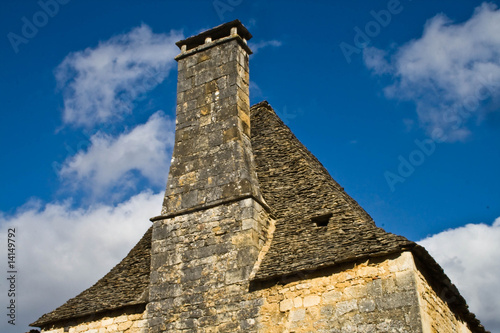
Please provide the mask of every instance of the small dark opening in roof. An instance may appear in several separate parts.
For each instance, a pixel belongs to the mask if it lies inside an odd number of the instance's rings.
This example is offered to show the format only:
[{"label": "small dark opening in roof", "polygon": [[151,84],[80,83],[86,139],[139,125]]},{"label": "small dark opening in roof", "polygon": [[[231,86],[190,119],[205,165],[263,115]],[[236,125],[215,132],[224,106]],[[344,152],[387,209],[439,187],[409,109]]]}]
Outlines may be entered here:
[{"label": "small dark opening in roof", "polygon": [[318,227],[324,227],[328,226],[329,221],[333,214],[331,213],[327,213],[329,214],[325,214],[317,216],[311,218],[311,221]]}]

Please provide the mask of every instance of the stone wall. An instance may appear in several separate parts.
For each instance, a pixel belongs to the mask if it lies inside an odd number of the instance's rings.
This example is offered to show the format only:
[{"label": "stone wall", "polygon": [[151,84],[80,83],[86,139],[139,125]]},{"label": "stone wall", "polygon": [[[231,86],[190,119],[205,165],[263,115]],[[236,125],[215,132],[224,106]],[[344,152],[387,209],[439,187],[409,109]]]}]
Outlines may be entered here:
[{"label": "stone wall", "polygon": [[127,312],[119,314],[115,311],[107,315],[101,316],[98,318],[83,318],[76,322],[69,323],[60,327],[54,327],[48,330],[42,330],[43,333],[67,333],[65,332],[74,333],[148,333],[148,328],[147,315],[146,311],[139,313],[127,313]]},{"label": "stone wall", "polygon": [[[160,238],[153,241],[153,252],[159,254],[151,264],[157,268],[150,294],[151,301],[144,313],[122,312],[109,313],[98,318],[83,318],[76,322],[41,331],[45,333],[145,333],[168,332],[288,332],[333,332],[360,333],[367,332],[467,333],[471,332],[465,323],[451,311],[444,292],[432,288],[427,275],[410,252],[372,259],[355,264],[345,264],[272,282],[268,285],[250,286],[249,277],[259,254],[256,244],[265,249],[269,242],[268,234],[274,223],[259,204],[251,198],[199,212],[157,222],[157,235],[166,235],[170,245]],[[242,219],[229,218],[231,213],[242,216]]]},{"label": "stone wall", "polygon": [[261,302],[258,293],[249,293],[249,277],[258,259],[259,253],[266,243],[272,222],[264,208],[252,198],[242,200],[217,206],[212,208],[161,220],[155,222],[153,232],[151,282],[148,309],[150,324],[150,333],[163,332],[192,332],[198,330],[202,332],[255,332]]},{"label": "stone wall", "polygon": [[419,267],[420,269],[416,271],[416,276],[417,288],[419,295],[419,300],[424,333],[445,332],[470,333],[471,331],[464,321],[459,318],[450,308],[449,304],[457,300],[447,290],[432,288],[427,275],[423,267]]},{"label": "stone wall", "polygon": [[412,254],[408,251],[404,253],[381,259],[373,259],[357,265],[342,265],[333,269],[324,271],[322,275],[313,275],[307,279],[276,285],[260,291],[265,301],[260,311],[260,332],[403,332],[422,332],[422,327],[415,278],[415,267]]}]

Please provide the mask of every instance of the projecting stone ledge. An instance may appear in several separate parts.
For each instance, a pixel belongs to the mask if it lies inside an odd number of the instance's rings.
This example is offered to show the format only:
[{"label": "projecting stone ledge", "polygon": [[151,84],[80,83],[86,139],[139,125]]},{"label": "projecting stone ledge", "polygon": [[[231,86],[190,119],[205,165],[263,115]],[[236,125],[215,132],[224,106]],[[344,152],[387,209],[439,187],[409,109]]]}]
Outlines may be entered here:
[{"label": "projecting stone ledge", "polygon": [[215,46],[221,43],[227,42],[232,39],[236,39],[240,45],[249,54],[253,53],[247,45],[247,41],[251,39],[252,37],[251,33],[243,25],[239,20],[234,20],[218,26],[194,36],[189,37],[183,40],[176,42],[176,45],[180,48],[182,53],[176,57],[176,60],[181,59],[195,52],[198,52],[207,48]]}]

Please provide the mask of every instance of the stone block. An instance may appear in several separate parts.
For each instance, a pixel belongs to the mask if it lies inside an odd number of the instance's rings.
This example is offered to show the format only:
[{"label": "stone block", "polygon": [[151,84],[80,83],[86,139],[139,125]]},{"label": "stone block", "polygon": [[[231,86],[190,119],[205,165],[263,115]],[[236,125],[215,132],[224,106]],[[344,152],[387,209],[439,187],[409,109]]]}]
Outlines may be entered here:
[{"label": "stone block", "polygon": [[359,312],[370,312],[374,311],[376,307],[376,303],[375,300],[371,299],[362,299],[358,301]]},{"label": "stone block", "polygon": [[116,332],[118,330],[118,326],[117,324],[113,324],[106,327],[106,329],[110,332]]},{"label": "stone block", "polygon": [[258,226],[258,222],[252,218],[247,218],[242,221],[242,230],[246,230],[251,229],[257,230]]},{"label": "stone block", "polygon": [[376,279],[366,283],[365,292],[366,294],[371,296],[373,297],[382,296],[383,292],[383,281],[386,279]]},{"label": "stone block", "polygon": [[188,79],[182,80],[178,80],[177,87],[177,91],[181,92],[186,91],[192,88],[192,78]]},{"label": "stone block", "polygon": [[[396,284],[394,279],[391,277],[383,279],[382,280],[382,289],[384,293],[395,293],[397,290]],[[380,296],[382,296],[381,294]]]},{"label": "stone block", "polygon": [[325,303],[333,303],[338,301],[341,300],[342,297],[342,293],[339,291],[329,291],[331,292],[327,292],[322,295],[323,301]]},{"label": "stone block", "polygon": [[349,296],[353,298],[360,298],[367,294],[367,290],[365,289],[367,289],[365,285],[354,285],[356,286],[352,286],[345,288],[344,292]]},{"label": "stone block", "polygon": [[391,294],[386,294],[382,297],[376,298],[376,302],[377,306],[381,309],[386,310],[404,307],[408,306],[418,306],[418,300],[416,296],[416,291],[414,292],[399,292]]},{"label": "stone block", "polygon": [[299,321],[303,321],[305,318],[306,314],[306,310],[303,308],[299,308],[297,309],[293,309],[291,310],[289,315],[290,321],[294,322]]},{"label": "stone block", "polygon": [[304,296],[304,301],[303,303],[304,307],[308,307],[317,305],[319,304],[321,300],[320,296],[314,295]]},{"label": "stone block", "polygon": [[131,327],[133,323],[132,321],[128,321],[118,324],[118,330],[120,331],[124,331]]},{"label": "stone block", "polygon": [[280,302],[280,310],[281,312],[285,312],[291,310],[293,308],[294,304],[293,300],[291,299],[286,299]]},{"label": "stone block", "polygon": [[414,270],[416,269],[415,264],[412,253],[408,251],[401,253],[400,257],[397,259],[398,269],[400,271],[410,270]]},{"label": "stone block", "polygon": [[342,316],[347,313],[353,311],[357,309],[357,300],[354,299],[346,301],[338,302],[336,308],[336,314],[338,317]]},{"label": "stone block", "polygon": [[407,290],[414,289],[416,286],[415,279],[415,275],[414,271],[410,270],[406,271],[398,272],[395,273],[396,277],[395,281],[398,288],[399,289],[403,290]]},{"label": "stone block", "polygon": [[113,318],[106,318],[101,321],[101,326],[107,326],[113,324]]}]

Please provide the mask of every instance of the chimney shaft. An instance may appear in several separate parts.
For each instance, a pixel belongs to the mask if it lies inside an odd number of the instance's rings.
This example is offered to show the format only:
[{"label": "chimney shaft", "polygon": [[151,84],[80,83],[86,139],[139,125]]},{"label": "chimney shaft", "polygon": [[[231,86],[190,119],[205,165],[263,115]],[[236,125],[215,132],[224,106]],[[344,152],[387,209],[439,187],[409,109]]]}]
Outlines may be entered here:
[{"label": "chimney shaft", "polygon": [[250,280],[258,268],[261,253],[270,243],[274,223],[260,194],[250,141],[248,56],[251,52],[244,40],[252,37],[239,21],[233,21],[177,43],[182,52],[177,58],[179,68],[175,146],[161,215],[153,219],[150,285],[147,308],[149,333],[191,331],[196,330],[210,332],[256,332],[259,325],[257,319],[262,301],[257,293],[250,292]]},{"label": "chimney shaft", "polygon": [[250,137],[249,72],[248,59],[251,52],[245,41],[252,37],[240,21],[235,20],[176,43],[182,51],[176,58],[178,65],[177,110],[175,143],[162,212],[162,216],[176,214],[246,197],[254,197],[258,202],[263,202],[259,189],[251,150]]}]

